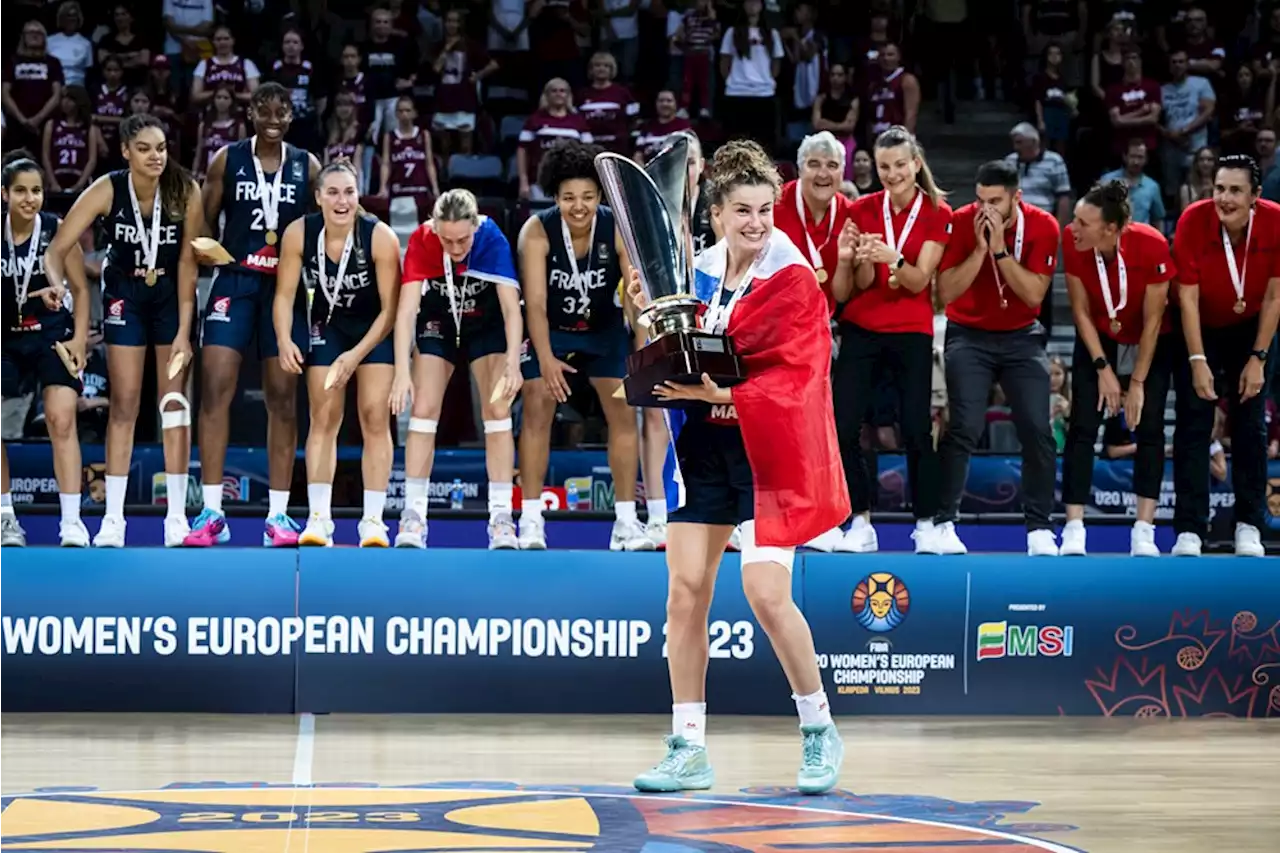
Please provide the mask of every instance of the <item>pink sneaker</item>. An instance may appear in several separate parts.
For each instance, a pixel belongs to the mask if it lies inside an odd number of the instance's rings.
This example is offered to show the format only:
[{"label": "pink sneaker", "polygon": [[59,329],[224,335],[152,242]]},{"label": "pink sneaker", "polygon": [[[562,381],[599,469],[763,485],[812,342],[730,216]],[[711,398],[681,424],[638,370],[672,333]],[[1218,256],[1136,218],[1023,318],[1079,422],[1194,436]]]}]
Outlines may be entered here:
[{"label": "pink sneaker", "polygon": [[183,547],[211,547],[217,544],[227,544],[230,540],[230,532],[224,515],[206,508],[202,511],[193,524],[191,532],[184,537],[183,542]]},{"label": "pink sneaker", "polygon": [[266,520],[263,537],[263,547],[298,547],[300,528],[287,514],[278,514]]}]

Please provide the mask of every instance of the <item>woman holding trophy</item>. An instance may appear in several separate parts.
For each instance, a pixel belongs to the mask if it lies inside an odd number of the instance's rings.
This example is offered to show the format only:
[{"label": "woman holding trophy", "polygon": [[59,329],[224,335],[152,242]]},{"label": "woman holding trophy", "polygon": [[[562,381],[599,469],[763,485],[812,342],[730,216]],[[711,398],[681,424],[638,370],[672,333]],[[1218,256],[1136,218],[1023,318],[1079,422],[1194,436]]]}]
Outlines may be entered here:
[{"label": "woman holding trophy", "polygon": [[[692,293],[711,292],[699,320],[699,336],[727,336],[746,377],[731,388],[720,387],[705,372],[700,383],[661,382],[651,392],[666,410],[672,441],[667,463],[669,495],[674,497],[668,532],[668,659],[673,698],[673,727],[663,760],[634,780],[638,790],[666,792],[709,788],[715,779],[705,742],[709,612],[718,566],[735,526],[742,525],[742,577],[745,592],[787,675],[800,718],[803,757],[796,783],[803,794],[819,794],[836,785],[844,747],[830,715],[809,626],[790,596],[795,547],[838,524],[850,511],[835,431],[829,378],[831,357],[827,302],[811,265],[773,222],[780,181],[771,159],[757,143],[735,140],[716,152],[710,186],[714,211],[725,236],[697,259]],[[640,323],[658,330],[670,300],[648,291],[638,272],[631,272],[628,293],[641,312]],[[617,172],[623,166],[600,163],[613,206],[625,205]],[[663,199],[629,199],[637,217]],[[638,232],[629,215],[622,220],[629,248]],[[657,260],[637,255],[637,265],[651,277]],[[642,234],[644,247],[657,242]]]}]

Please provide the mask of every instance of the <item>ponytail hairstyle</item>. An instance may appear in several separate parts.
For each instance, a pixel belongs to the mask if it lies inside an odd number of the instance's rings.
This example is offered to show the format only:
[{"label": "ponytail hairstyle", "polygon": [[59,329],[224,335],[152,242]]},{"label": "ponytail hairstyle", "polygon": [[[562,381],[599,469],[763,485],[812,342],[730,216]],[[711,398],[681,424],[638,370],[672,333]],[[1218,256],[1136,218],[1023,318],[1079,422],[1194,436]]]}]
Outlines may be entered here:
[{"label": "ponytail hairstyle", "polygon": [[[185,219],[187,206],[193,187],[193,177],[166,148],[166,162],[159,180],[158,190],[161,194],[162,206],[170,218],[181,220]],[[156,129],[167,143],[166,127],[163,121],[152,114],[142,113],[129,116],[120,125],[121,146],[127,148],[142,131],[152,128]]]},{"label": "ponytail hairstyle", "polygon": [[12,185],[13,181],[18,175],[33,172],[40,176],[43,186],[43,170],[36,162],[32,154],[24,149],[18,149],[3,155],[2,186],[6,190]]},{"label": "ponytail hairstyle", "polygon": [[479,225],[479,216],[478,203],[475,195],[470,191],[459,187],[445,192],[436,199],[432,211],[432,221],[450,222],[469,221],[474,225]]},{"label": "ponytail hairstyle", "polygon": [[902,125],[895,125],[882,132],[875,141],[874,146],[876,150],[890,149],[900,146],[907,146],[912,156],[919,160],[920,166],[917,181],[936,209],[945,200],[947,193],[938,186],[926,159],[924,150],[915,135]]},{"label": "ponytail hairstyle", "polygon": [[1114,225],[1118,230],[1123,228],[1131,221],[1131,208],[1127,183],[1120,180],[1113,180],[1105,183],[1095,183],[1083,197],[1083,202],[1099,208],[1104,224]]},{"label": "ponytail hairstyle", "polygon": [[771,188],[776,200],[781,184],[781,177],[772,159],[756,141],[739,139],[726,143],[717,150],[712,161],[712,172],[709,183],[711,203],[722,208],[729,194],[739,186],[767,186]]},{"label": "ponytail hairstyle", "polygon": [[[349,174],[356,183],[358,193],[359,177],[355,166],[349,159],[342,157],[324,165],[318,173],[314,183],[315,191],[318,195],[325,178],[332,174],[343,172]],[[363,216],[367,213],[361,204],[357,203],[357,216]]]},{"label": "ponytail hairstyle", "polygon": [[1252,157],[1245,155],[1228,155],[1219,158],[1214,171],[1215,181],[1217,173],[1222,170],[1238,170],[1243,171],[1248,175],[1251,194],[1256,195],[1261,187],[1261,172],[1256,160]]}]

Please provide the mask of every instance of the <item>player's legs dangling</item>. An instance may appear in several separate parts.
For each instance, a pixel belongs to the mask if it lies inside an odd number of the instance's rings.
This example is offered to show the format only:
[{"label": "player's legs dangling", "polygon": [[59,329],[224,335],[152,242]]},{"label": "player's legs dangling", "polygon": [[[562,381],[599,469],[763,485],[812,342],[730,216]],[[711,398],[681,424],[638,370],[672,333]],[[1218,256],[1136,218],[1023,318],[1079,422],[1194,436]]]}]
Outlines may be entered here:
[{"label": "player's legs dangling", "polygon": [[425,548],[427,543],[430,474],[433,466],[436,436],[445,392],[454,370],[453,363],[440,356],[418,354],[413,359],[413,401],[405,446],[405,500],[398,533],[395,540],[395,547]]}]

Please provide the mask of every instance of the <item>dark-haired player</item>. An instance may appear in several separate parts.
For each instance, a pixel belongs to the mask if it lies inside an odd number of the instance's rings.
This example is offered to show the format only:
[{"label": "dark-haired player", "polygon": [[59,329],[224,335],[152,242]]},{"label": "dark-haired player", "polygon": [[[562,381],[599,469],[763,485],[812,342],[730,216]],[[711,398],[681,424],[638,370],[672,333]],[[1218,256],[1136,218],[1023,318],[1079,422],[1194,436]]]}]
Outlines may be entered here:
[{"label": "dark-haired player", "polygon": [[[264,546],[295,546],[300,530],[287,513],[297,442],[297,375],[282,369],[271,319],[280,243],[284,230],[308,209],[313,181],[321,166],[313,154],[284,142],[292,120],[291,93],[276,82],[261,85],[252,95],[250,113],[255,135],[220,149],[213,157],[203,191],[204,214],[211,227],[222,218],[221,242],[235,262],[216,271],[202,326],[202,392],[200,418],[200,449],[204,507],[184,544],[203,547],[229,542],[232,535],[222,507],[224,466],[230,428],[230,411],[244,354],[255,341],[263,367],[263,388],[268,420],[269,505],[263,533]],[[305,293],[299,290],[294,309],[299,320],[293,325],[299,346],[306,346]]]},{"label": "dark-haired player", "polygon": [[1166,311],[1169,282],[1174,276],[1174,266],[1166,238],[1151,226],[1131,221],[1126,184],[1117,181],[1094,186],[1076,205],[1073,221],[1063,230],[1064,266],[1077,335],[1072,365],[1073,404],[1063,457],[1063,501],[1067,510],[1060,551],[1064,557],[1086,554],[1084,510],[1089,498],[1098,429],[1105,414],[1124,418],[1125,425],[1137,436],[1133,468],[1133,488],[1137,498],[1137,519],[1130,534],[1132,556],[1159,556],[1154,539],[1154,522],[1164,465],[1163,414],[1169,387],[1173,343]]},{"label": "dark-haired player", "polygon": [[1260,533],[1265,517],[1267,458],[1265,391],[1280,311],[1280,206],[1259,197],[1260,177],[1256,163],[1250,157],[1230,156],[1218,161],[1212,197],[1190,204],[1179,219],[1174,244],[1182,331],[1187,351],[1175,366],[1176,426],[1174,437],[1174,471],[1177,496],[1174,523],[1178,536],[1172,553],[1181,556],[1199,556],[1209,517],[1209,449],[1217,398],[1225,395],[1231,431],[1236,555],[1264,556]]},{"label": "dark-haired player", "polygon": [[[54,348],[63,345],[76,370],[83,370],[90,313],[89,293],[82,254],[78,245],[69,252],[65,269],[73,311],[68,311],[63,298],[66,289],[46,278],[44,254],[62,222],[54,215],[43,211],[44,180],[40,166],[21,151],[8,155],[3,169],[4,239],[0,261],[0,290],[3,300],[3,352],[0,382],[4,399],[20,396],[25,386],[34,380],[40,384],[61,508],[60,541],[63,547],[88,547],[90,535],[80,517],[82,472],[80,447],[77,432],[77,406],[81,388],[80,377],[67,368]],[[25,534],[16,517],[11,499],[7,451],[0,444],[0,546],[25,547]]]},{"label": "dark-haired player", "polygon": [[202,232],[204,224],[197,185],[169,153],[164,123],[150,114],[135,114],[121,123],[121,146],[128,168],[98,178],[74,203],[45,256],[46,274],[51,282],[63,281],[66,261],[95,220],[104,220],[107,242],[102,274],[104,325],[111,396],[106,442],[106,512],[93,544],[97,547],[124,547],[126,526],[124,506],[148,346],[153,346],[158,370],[159,405],[165,457],[167,509],[163,540],[167,547],[181,546],[190,529],[185,515],[190,449],[190,404],[184,394],[192,352],[190,334],[194,318],[198,267],[189,238]]},{"label": "dark-haired player", "polygon": [[1056,263],[1060,236],[1054,216],[1022,201],[1017,167],[999,160],[982,165],[977,174],[976,201],[953,212],[952,233],[939,267],[938,286],[941,301],[947,305],[945,360],[950,419],[939,449],[941,477],[939,511],[935,519],[933,550],[949,555],[967,551],[954,530],[970,458],[985,429],[987,404],[993,383],[999,382],[1009,400],[1023,455],[1023,498],[1028,536],[1028,554],[1057,552],[1057,542],[1049,519],[1053,508],[1056,448],[1049,418],[1049,363],[1045,347],[1047,334],[1037,318]]},{"label": "dark-haired player", "polygon": [[539,549],[547,547],[540,497],[549,457],[550,432],[557,405],[570,399],[570,375],[584,375],[596,391],[608,425],[608,455],[615,488],[615,520],[610,539],[611,550],[653,550],[655,545],[636,515],[635,490],[638,461],[638,430],[635,409],[613,395],[626,375],[625,362],[631,346],[617,285],[631,269],[611,210],[601,204],[602,191],[594,160],[600,149],[571,139],[545,151],[539,166],[538,185],[556,203],[530,217],[521,229],[518,244],[529,340],[521,360],[525,382],[524,425],[520,441],[521,485],[524,497],[520,522],[520,548]]}]

